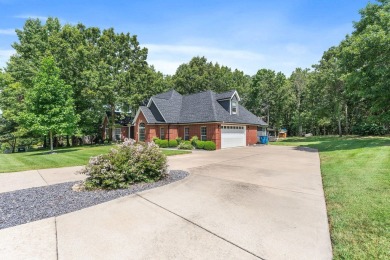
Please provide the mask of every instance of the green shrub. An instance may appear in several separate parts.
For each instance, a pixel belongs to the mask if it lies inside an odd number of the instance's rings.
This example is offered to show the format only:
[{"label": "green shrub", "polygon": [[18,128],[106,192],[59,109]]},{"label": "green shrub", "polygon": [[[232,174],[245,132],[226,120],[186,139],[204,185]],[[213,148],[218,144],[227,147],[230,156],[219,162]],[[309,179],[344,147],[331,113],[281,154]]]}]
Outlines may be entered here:
[{"label": "green shrub", "polygon": [[191,143],[192,142],[187,141],[186,142],[182,142],[178,145],[178,149],[189,150],[195,149],[194,148]]},{"label": "green shrub", "polygon": [[147,144],[143,143],[135,143],[135,140],[126,140],[116,149],[112,149],[108,154],[92,157],[82,173],[89,175],[85,182],[85,189],[112,189],[125,188],[134,183],[141,182],[147,182],[156,181],[164,177],[167,172],[167,158],[153,142]]},{"label": "green shrub", "polygon": [[169,140],[168,145],[170,147],[177,147],[178,146],[178,142],[175,140]]},{"label": "green shrub", "polygon": [[190,140],[191,144],[195,147],[196,147],[196,142],[199,140],[197,136],[193,136]]},{"label": "green shrub", "polygon": [[207,141],[205,142],[204,143],[204,149],[207,150],[216,150],[216,144],[212,141]]},{"label": "green shrub", "polygon": [[183,141],[181,137],[177,137],[176,140],[179,145],[182,141]]},{"label": "green shrub", "polygon": [[378,125],[373,123],[373,124],[364,123],[364,124],[354,126],[352,129],[352,133],[358,135],[364,136],[373,135],[384,135],[387,133],[386,129],[381,126]]},{"label": "green shrub", "polygon": [[153,140],[153,142],[159,146],[160,146],[161,139],[160,139],[156,137],[154,137]]},{"label": "green shrub", "polygon": [[205,141],[197,141],[196,144],[195,148],[196,147],[198,149],[204,149]]},{"label": "green shrub", "polygon": [[169,145],[168,140],[160,140],[158,144],[159,147],[163,148],[167,148]]}]

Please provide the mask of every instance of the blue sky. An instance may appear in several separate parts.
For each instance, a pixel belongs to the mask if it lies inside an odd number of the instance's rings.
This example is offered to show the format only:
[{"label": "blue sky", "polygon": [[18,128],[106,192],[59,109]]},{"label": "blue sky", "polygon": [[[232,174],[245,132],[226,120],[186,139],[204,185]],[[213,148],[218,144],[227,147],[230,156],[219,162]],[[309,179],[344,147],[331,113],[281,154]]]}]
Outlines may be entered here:
[{"label": "blue sky", "polygon": [[258,69],[265,68],[281,71],[289,76],[296,67],[306,68],[318,62],[325,50],[338,43],[353,30],[353,22],[360,19],[359,10],[367,5],[368,0],[298,0],[270,1],[258,0],[248,1],[210,0],[186,1],[158,0],[108,1],[83,1],[69,0],[65,1],[25,0],[0,0],[0,67],[4,67],[5,63],[13,52],[11,45],[17,38],[14,32],[15,28],[21,28],[28,17],[44,19],[49,16],[58,17],[62,23],[75,23],[80,22],[88,26],[95,26],[102,28],[114,27],[116,31],[136,34],[141,45],[149,49],[148,62],[158,70],[166,74],[174,74],[177,67],[181,64],[187,62],[194,56],[205,56],[208,60],[241,70],[250,75],[254,75]]}]

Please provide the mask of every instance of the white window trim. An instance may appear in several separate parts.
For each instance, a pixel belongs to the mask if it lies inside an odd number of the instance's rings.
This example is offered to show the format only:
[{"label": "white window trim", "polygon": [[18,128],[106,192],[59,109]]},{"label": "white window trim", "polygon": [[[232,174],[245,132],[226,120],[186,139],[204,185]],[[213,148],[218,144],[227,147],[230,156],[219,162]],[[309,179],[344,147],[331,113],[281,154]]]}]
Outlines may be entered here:
[{"label": "white window trim", "polygon": [[[121,140],[122,138],[122,129],[120,128],[115,128],[115,134],[114,135],[116,140]],[[119,134],[119,139],[117,139],[117,137]]]},{"label": "white window trim", "polygon": [[[184,140],[185,141],[186,141],[190,140],[189,127],[184,127],[184,138],[183,136]],[[187,135],[188,139],[186,139],[186,138],[186,129],[188,129],[188,137]]]},{"label": "white window trim", "polygon": [[[230,112],[231,116],[233,114],[238,114],[238,109],[239,111],[238,106],[239,108],[238,104],[238,100],[235,100],[231,99],[230,102]],[[237,112],[233,113],[232,107],[233,109],[233,102],[236,102],[236,111]]]},{"label": "white window trim", "polygon": [[141,141],[141,137],[140,139],[141,133],[140,135],[141,131],[141,124],[144,124],[143,128],[144,130],[144,139],[143,141],[147,140],[146,139],[146,124],[144,122],[140,122],[138,125],[138,141]]},{"label": "white window trim", "polygon": [[[200,129],[200,140],[203,141],[207,141],[207,126],[201,126]],[[202,135],[202,128],[205,128],[206,130],[205,140],[201,139],[203,138],[201,137],[205,135]]]}]

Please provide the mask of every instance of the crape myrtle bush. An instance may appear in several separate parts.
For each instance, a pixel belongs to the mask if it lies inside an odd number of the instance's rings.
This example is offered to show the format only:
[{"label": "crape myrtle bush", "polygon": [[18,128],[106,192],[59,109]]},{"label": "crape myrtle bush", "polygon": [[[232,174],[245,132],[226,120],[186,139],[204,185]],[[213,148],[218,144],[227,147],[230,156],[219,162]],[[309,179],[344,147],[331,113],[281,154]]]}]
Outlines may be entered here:
[{"label": "crape myrtle bush", "polygon": [[142,182],[151,182],[156,181],[164,177],[167,173],[167,158],[154,142],[147,143],[135,143],[135,141],[131,139],[126,139],[122,144],[118,145],[118,149],[112,149],[108,154],[96,156],[91,158],[88,164],[82,173],[89,175],[85,182],[85,189],[111,189],[126,188],[133,183]]}]

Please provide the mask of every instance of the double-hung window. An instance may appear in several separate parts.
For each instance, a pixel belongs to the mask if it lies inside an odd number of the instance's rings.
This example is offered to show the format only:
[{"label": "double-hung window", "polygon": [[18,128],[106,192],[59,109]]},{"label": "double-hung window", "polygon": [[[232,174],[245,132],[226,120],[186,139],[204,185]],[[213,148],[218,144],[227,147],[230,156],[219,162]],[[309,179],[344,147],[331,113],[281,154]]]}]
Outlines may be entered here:
[{"label": "double-hung window", "polygon": [[144,123],[140,123],[139,126],[139,141],[144,142],[145,140],[145,125]]},{"label": "double-hung window", "polygon": [[185,127],[184,130],[184,140],[187,141],[189,140],[189,127]]},{"label": "double-hung window", "polygon": [[119,141],[120,139],[121,141],[121,128],[116,128],[115,131],[115,140]]},{"label": "double-hung window", "polygon": [[163,140],[165,139],[165,130],[162,126],[160,129],[160,139]]},{"label": "double-hung window", "polygon": [[207,139],[207,127],[203,126],[201,128],[201,141],[206,141]]},{"label": "double-hung window", "polygon": [[238,108],[238,102],[236,100],[232,100],[231,107],[231,113],[233,114],[237,114]]}]

